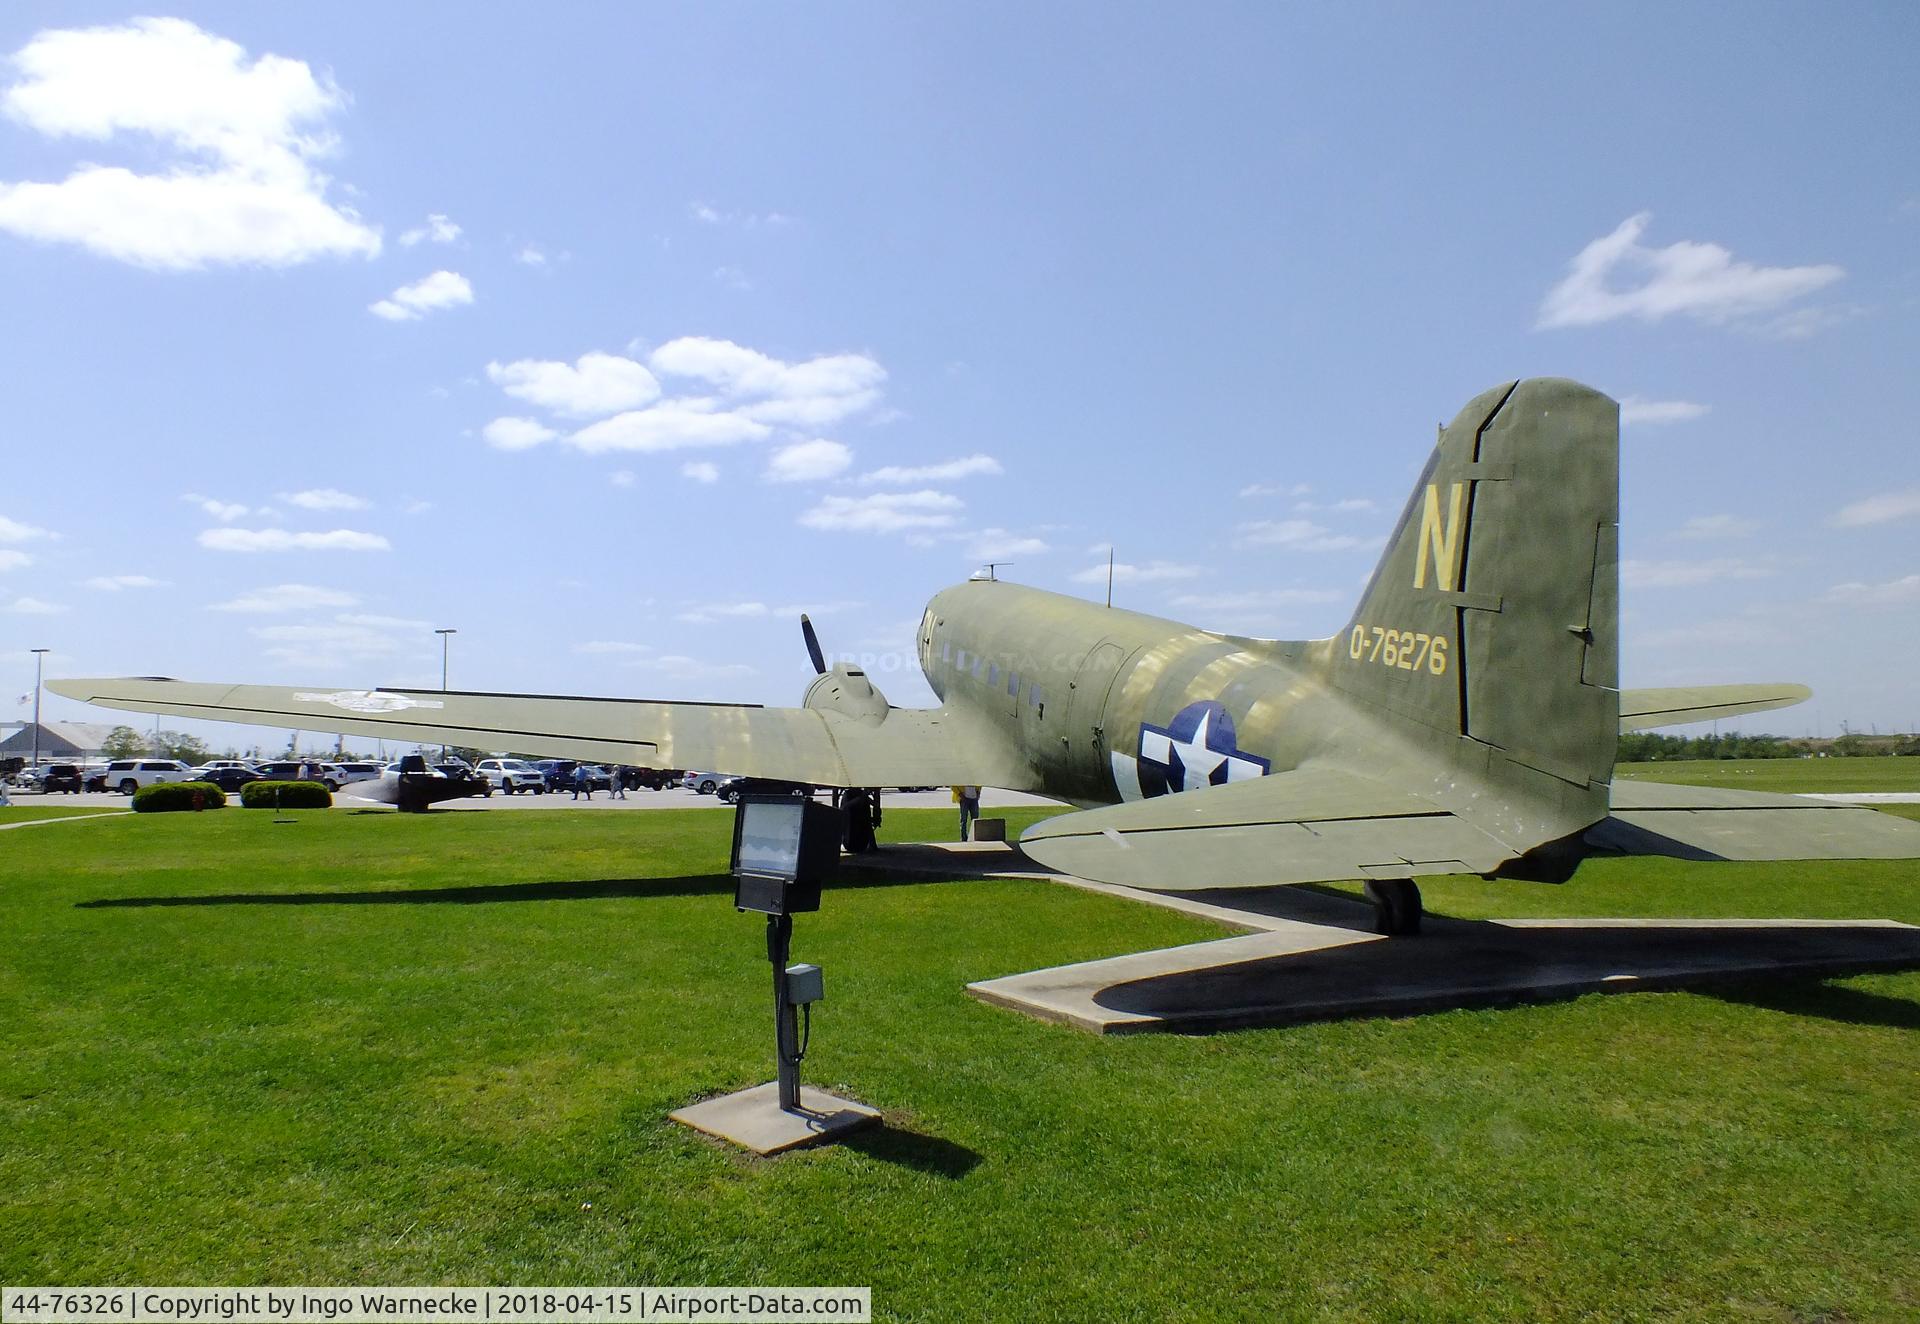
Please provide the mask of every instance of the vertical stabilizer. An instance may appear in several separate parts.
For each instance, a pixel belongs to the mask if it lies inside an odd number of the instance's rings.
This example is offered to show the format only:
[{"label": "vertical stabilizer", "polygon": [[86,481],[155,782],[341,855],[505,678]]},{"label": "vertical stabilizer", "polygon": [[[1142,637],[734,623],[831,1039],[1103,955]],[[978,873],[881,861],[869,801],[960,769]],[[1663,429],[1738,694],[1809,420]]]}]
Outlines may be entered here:
[{"label": "vertical stabilizer", "polygon": [[1610,782],[1618,729],[1618,405],[1599,392],[1564,379],[1530,379],[1492,389],[1471,401],[1440,436],[1355,615],[1330,658],[1330,683],[1351,696],[1469,742],[1578,789]]}]

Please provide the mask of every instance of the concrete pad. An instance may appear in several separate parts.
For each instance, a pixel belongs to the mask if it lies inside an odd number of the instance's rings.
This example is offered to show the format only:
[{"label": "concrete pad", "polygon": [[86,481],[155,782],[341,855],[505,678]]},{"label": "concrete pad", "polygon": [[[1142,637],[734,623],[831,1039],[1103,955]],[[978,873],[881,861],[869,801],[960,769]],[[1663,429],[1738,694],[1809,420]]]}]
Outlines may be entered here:
[{"label": "concrete pad", "polygon": [[1920,928],[1889,921],[1712,920],[1560,920],[1464,921],[1428,916],[1419,938],[1393,938],[1295,921],[1251,935],[1025,973],[968,985],[980,1000],[1101,1034],[1162,1030],[1194,1032],[1368,1016],[1396,1016],[1466,1007],[1569,998],[1587,993],[1680,988],[1754,977],[1822,977],[1920,966]]},{"label": "concrete pad", "polygon": [[682,1108],[670,1114],[671,1120],[766,1156],[802,1146],[831,1142],[879,1119],[880,1113],[864,1105],[802,1084],[799,1110],[791,1113],[778,1107],[778,1082],[771,1082]]}]

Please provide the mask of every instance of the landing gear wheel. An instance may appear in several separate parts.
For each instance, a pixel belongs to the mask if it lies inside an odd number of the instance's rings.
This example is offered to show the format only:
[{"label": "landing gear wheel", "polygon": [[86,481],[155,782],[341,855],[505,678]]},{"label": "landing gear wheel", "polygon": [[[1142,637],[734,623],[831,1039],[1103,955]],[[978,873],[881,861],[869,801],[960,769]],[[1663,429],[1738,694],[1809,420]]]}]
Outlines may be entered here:
[{"label": "landing gear wheel", "polygon": [[1375,907],[1375,932],[1389,936],[1416,936],[1420,931],[1423,910],[1421,896],[1415,881],[1409,879],[1367,880],[1364,885],[1365,894]]}]

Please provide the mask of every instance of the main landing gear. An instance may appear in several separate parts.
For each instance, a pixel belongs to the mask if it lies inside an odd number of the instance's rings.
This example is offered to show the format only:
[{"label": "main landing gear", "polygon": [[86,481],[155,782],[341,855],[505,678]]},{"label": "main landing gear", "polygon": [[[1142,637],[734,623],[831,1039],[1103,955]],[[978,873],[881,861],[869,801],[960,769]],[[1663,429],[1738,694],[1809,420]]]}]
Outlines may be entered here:
[{"label": "main landing gear", "polygon": [[1364,885],[1365,894],[1375,907],[1375,932],[1389,936],[1413,936],[1419,933],[1423,911],[1420,891],[1412,879],[1388,879],[1384,880],[1367,880]]}]

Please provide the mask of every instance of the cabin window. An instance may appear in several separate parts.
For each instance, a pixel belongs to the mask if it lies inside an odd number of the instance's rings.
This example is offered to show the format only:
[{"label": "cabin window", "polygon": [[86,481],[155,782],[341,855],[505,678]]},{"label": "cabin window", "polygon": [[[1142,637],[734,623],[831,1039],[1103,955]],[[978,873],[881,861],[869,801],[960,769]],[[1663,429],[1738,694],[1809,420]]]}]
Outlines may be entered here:
[{"label": "cabin window", "polygon": [[1007,694],[1017,699],[1020,687],[1020,678],[1017,672],[1009,671],[1008,675]]},{"label": "cabin window", "polygon": [[948,662],[951,660],[951,639],[943,639],[941,644],[940,655],[942,662]]},{"label": "cabin window", "polygon": [[986,681],[989,687],[997,686],[999,679],[999,670],[996,664],[990,662],[987,668]]},{"label": "cabin window", "polygon": [[1029,703],[1036,708],[1042,708],[1044,704],[1044,694],[1041,688],[1036,682],[1029,687]]},{"label": "cabin window", "polygon": [[956,668],[960,671],[965,672],[969,667],[967,650],[962,648],[957,650],[955,662]]}]

